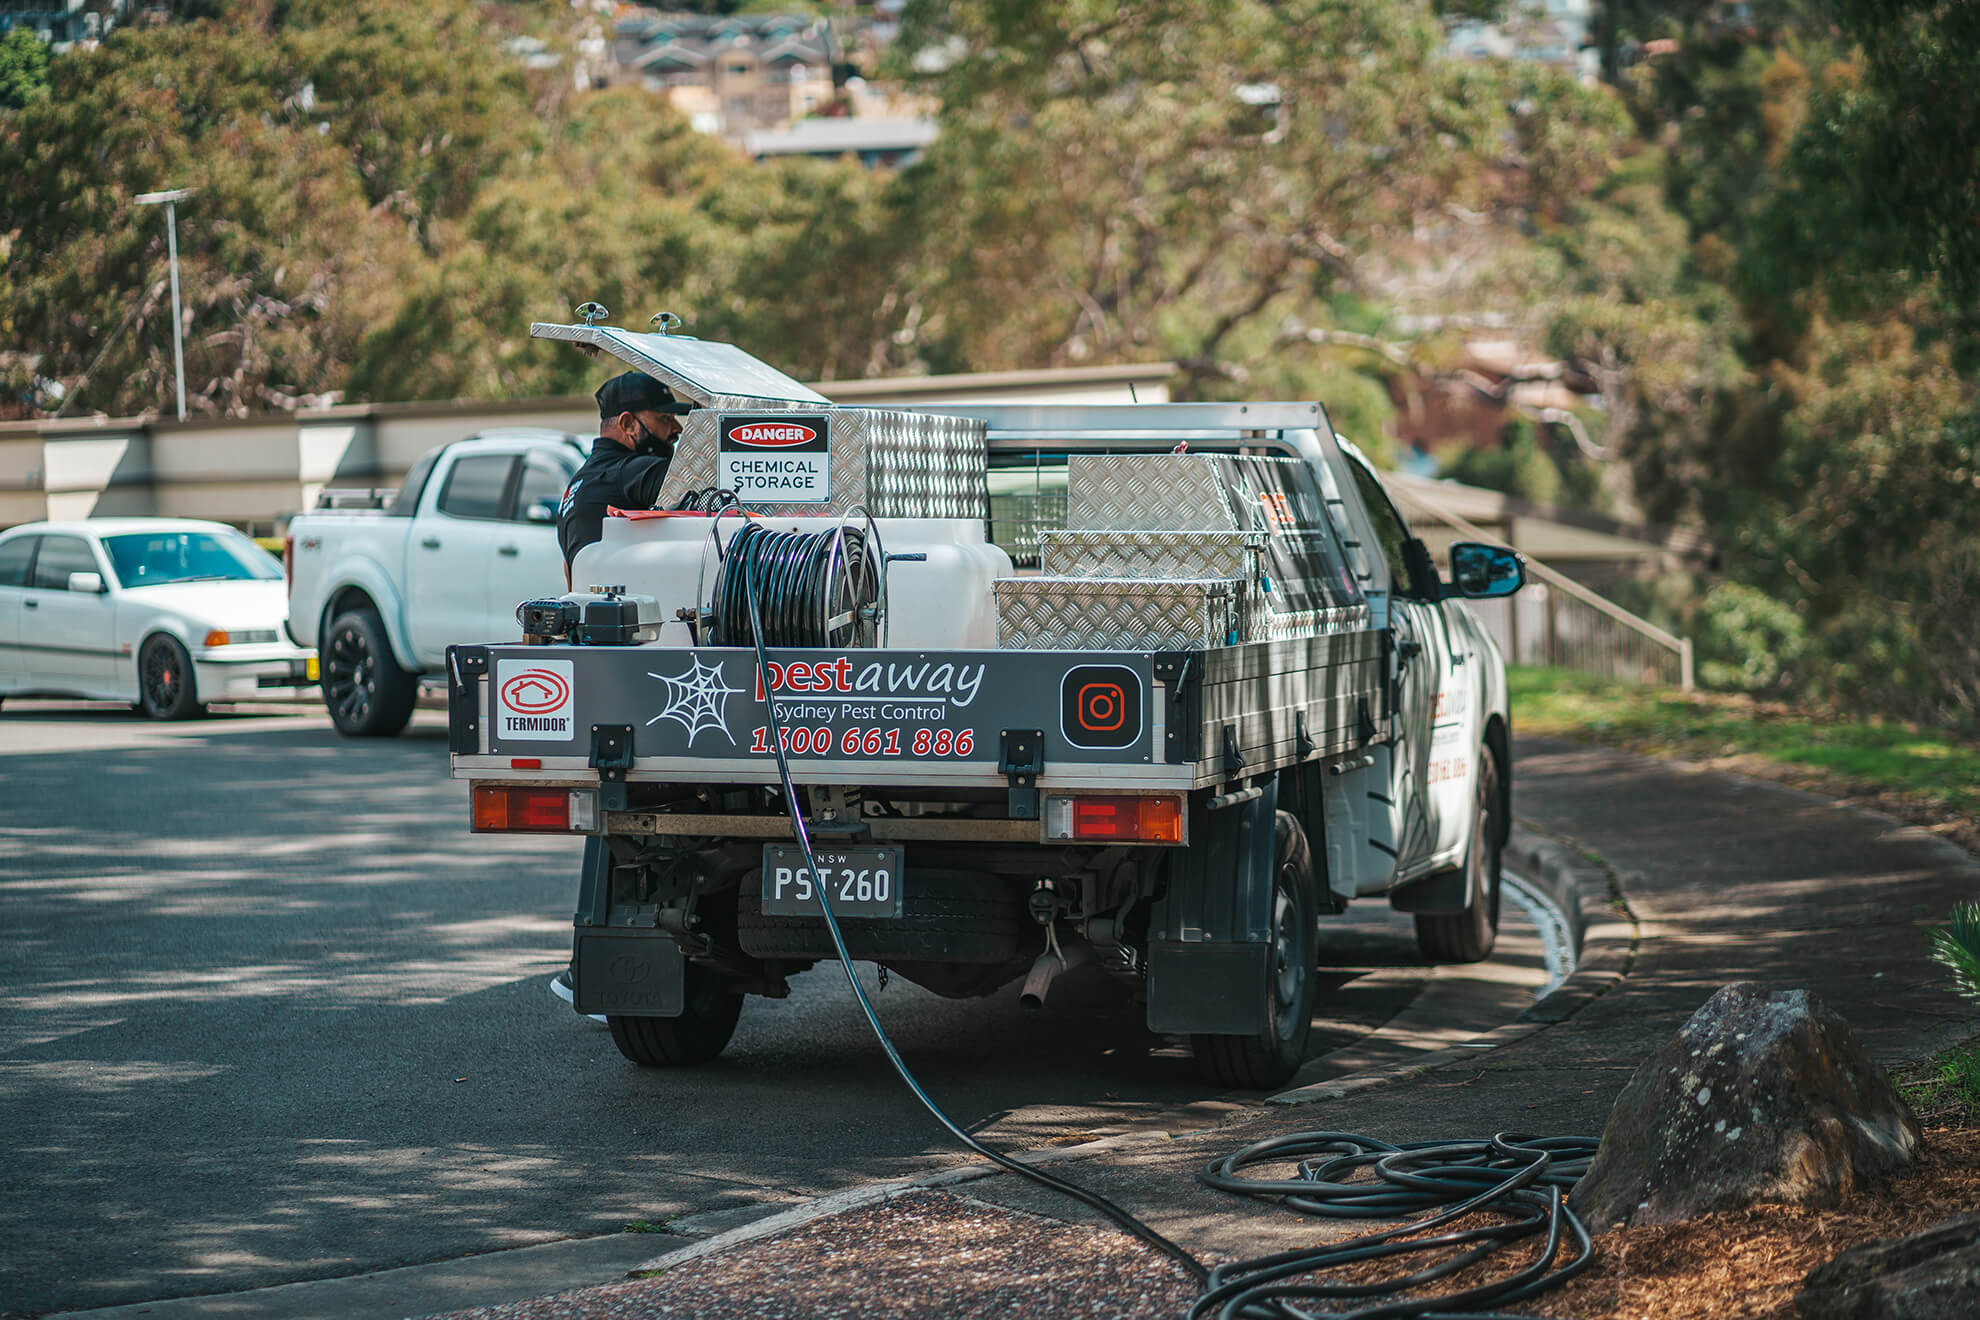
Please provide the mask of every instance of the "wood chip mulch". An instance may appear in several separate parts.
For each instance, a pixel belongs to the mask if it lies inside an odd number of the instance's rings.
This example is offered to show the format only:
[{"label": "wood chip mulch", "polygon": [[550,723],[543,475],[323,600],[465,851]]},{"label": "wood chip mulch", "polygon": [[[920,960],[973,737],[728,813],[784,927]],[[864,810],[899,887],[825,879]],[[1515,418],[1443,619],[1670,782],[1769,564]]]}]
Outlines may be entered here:
[{"label": "wood chip mulch", "polygon": [[1828,1210],[1769,1204],[1706,1216],[1679,1225],[1618,1230],[1597,1238],[1597,1262],[1587,1273],[1523,1305],[1531,1314],[1563,1320],[1757,1320],[1792,1320],[1794,1299],[1808,1272],[1856,1244],[1909,1234],[1980,1208],[1980,1127],[1931,1127],[1917,1164],[1880,1187],[1860,1192],[1838,1208]]}]

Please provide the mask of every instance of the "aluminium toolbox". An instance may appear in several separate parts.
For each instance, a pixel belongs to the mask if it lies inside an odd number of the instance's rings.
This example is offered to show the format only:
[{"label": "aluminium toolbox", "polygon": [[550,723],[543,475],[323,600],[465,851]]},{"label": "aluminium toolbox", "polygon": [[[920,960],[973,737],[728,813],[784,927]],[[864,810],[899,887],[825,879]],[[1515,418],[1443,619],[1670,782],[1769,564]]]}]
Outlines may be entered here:
[{"label": "aluminium toolbox", "polygon": [[1070,529],[1045,531],[1040,533],[1041,575],[1052,577],[1174,579],[1236,579],[1251,585],[1259,580],[1261,558],[1268,538],[1261,532],[1235,531],[1147,531]]},{"label": "aluminium toolbox", "polygon": [[1162,651],[1210,650],[1240,643],[1242,583],[1222,578],[1156,580],[1127,578],[1021,577],[996,580],[1000,648],[1024,650],[1107,650]]}]

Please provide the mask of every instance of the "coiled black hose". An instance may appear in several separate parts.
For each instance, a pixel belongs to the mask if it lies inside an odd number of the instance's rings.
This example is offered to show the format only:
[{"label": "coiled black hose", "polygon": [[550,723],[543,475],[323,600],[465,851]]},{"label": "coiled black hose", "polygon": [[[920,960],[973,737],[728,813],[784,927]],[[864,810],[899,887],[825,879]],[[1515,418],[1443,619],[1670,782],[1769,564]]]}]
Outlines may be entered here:
[{"label": "coiled black hose", "polygon": [[674,505],[675,511],[714,513],[724,509],[740,507],[741,501],[734,491],[711,486],[689,491]]},{"label": "coiled black hose", "polygon": [[[760,640],[767,647],[832,647],[873,645],[880,570],[863,531],[848,525],[814,532],[766,530],[761,524],[746,521],[728,542],[714,585],[706,642],[715,646],[751,646]],[[762,630],[753,622],[751,588],[758,593],[754,602]]]},{"label": "coiled black hose", "polygon": [[[1298,1214],[1331,1218],[1406,1219],[1393,1229],[1321,1246],[1219,1265],[1210,1271],[1208,1287],[1188,1312],[1192,1320],[1302,1320],[1317,1313],[1331,1320],[1430,1316],[1460,1320],[1519,1301],[1565,1281],[1592,1263],[1591,1236],[1563,1199],[1594,1157],[1598,1141],[1585,1137],[1533,1138],[1503,1134],[1484,1140],[1392,1145],[1370,1137],[1340,1132],[1309,1132],[1261,1141],[1213,1161],[1198,1175],[1206,1184],[1235,1194],[1272,1199]],[[1544,1241],[1526,1264],[1482,1283],[1430,1297],[1396,1296],[1451,1277],[1504,1248],[1544,1233]],[[1411,1271],[1362,1283],[1328,1282],[1324,1272],[1370,1260],[1403,1258],[1428,1253],[1437,1259]],[[1264,1179],[1243,1176],[1247,1166],[1298,1162],[1292,1178]],[[1428,1231],[1475,1213],[1498,1221],[1442,1234]],[[1308,1311],[1297,1302],[1331,1302],[1324,1311]],[[1566,1238],[1572,1238],[1573,1257],[1559,1262]]]}]

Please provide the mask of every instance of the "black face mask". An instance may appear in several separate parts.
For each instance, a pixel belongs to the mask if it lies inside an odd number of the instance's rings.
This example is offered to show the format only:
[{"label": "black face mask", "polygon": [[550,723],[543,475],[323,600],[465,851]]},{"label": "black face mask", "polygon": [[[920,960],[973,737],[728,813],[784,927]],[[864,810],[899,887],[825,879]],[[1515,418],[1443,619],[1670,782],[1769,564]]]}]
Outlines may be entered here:
[{"label": "black face mask", "polygon": [[664,440],[653,432],[641,421],[636,418],[640,433],[636,439],[633,447],[636,454],[661,458],[671,460],[673,453],[673,441]]}]

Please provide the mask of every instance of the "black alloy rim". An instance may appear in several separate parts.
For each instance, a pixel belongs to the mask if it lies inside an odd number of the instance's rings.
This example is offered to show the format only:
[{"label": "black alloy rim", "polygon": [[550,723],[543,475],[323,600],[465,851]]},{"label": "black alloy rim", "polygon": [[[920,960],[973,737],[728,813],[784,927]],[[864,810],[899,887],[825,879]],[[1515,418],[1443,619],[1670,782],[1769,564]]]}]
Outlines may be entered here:
[{"label": "black alloy rim", "polygon": [[154,643],[144,652],[143,673],[143,694],[148,705],[155,710],[168,710],[175,702],[184,682],[177,658],[170,645]]},{"label": "black alloy rim", "polygon": [[1299,1005],[1302,976],[1301,964],[1302,942],[1299,936],[1299,905],[1290,885],[1290,865],[1282,868],[1274,888],[1273,971],[1272,1021],[1277,1037],[1290,1041],[1297,1030],[1296,1011]]},{"label": "black alloy rim", "polygon": [[323,681],[330,709],[344,721],[354,723],[362,721],[371,707],[375,686],[375,659],[362,636],[354,629],[346,628],[338,631],[332,638],[330,653],[324,666]]},{"label": "black alloy rim", "polygon": [[1486,915],[1489,921],[1496,922],[1499,896],[1496,880],[1500,850],[1496,820],[1496,785],[1485,771],[1491,764],[1488,759],[1478,776],[1474,817],[1474,845],[1471,850],[1469,885],[1476,910]]}]

